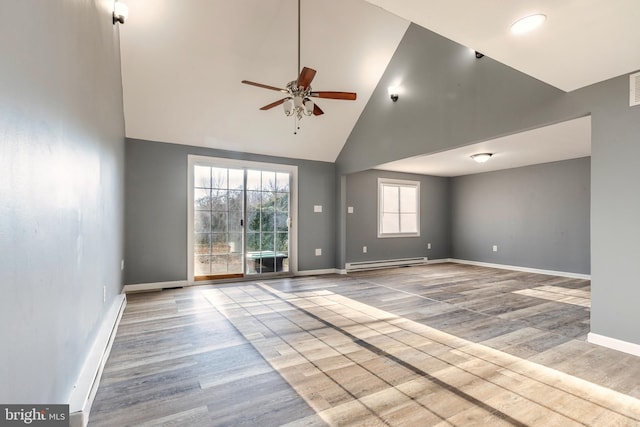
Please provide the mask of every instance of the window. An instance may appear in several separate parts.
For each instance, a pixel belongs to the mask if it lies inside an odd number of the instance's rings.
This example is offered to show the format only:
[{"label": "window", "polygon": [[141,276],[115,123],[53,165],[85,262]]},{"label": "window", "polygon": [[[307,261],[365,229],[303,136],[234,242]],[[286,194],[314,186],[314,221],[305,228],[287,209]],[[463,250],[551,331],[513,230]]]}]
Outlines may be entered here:
[{"label": "window", "polygon": [[420,183],[416,181],[407,181],[382,178],[378,178],[378,237],[411,237],[420,236]]}]

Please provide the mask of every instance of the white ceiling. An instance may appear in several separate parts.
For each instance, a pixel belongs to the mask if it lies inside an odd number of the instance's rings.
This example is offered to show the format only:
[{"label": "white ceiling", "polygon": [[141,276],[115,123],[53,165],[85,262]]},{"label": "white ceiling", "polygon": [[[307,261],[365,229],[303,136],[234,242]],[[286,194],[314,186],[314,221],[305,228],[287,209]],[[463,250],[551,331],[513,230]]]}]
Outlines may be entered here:
[{"label": "white ceiling", "polygon": [[[462,0],[366,0],[397,15],[416,23],[458,43],[483,53],[489,57],[565,91],[570,91],[640,69],[640,0],[498,0],[484,1]],[[521,18],[535,13],[541,13],[547,16],[545,24],[531,33],[514,37],[510,32],[511,24]]]},{"label": "white ceiling", "polygon": [[121,28],[122,69],[126,131],[127,137],[287,157],[329,161],[335,160],[410,23],[361,0],[302,1],[301,65],[318,70],[312,85],[313,90],[357,92],[357,101],[318,99],[317,103],[325,112],[323,116],[303,117],[298,135],[294,135],[294,118],[285,116],[281,107],[261,112],[260,107],[282,98],[282,93],[241,84],[244,79],[279,87],[297,78],[297,0],[126,0],[129,7],[129,19]]},{"label": "white ceiling", "polygon": [[[590,156],[591,152],[591,117],[585,117],[531,130],[429,155],[419,156],[380,165],[378,169],[437,176],[451,177],[499,170],[524,166]],[[494,155],[485,163],[478,163],[472,160],[469,156],[480,153],[490,153]]]},{"label": "white ceiling", "polygon": [[[640,0],[494,0],[487,2],[464,0],[302,0],[302,64],[318,71],[312,85],[314,90],[354,91],[358,93],[358,101],[317,100],[325,115],[303,118],[300,131],[293,136],[294,119],[285,117],[280,107],[261,112],[258,108],[282,97],[280,93],[241,84],[244,79],[280,87],[297,77],[296,0],[125,0],[130,9],[129,19],[120,29],[126,136],[134,138],[312,160],[335,161],[411,21],[566,91],[640,69],[640,24]],[[526,36],[514,37],[508,31],[513,20],[532,12],[544,12],[549,18],[543,27]],[[576,126],[574,137],[566,136],[566,128],[560,125],[544,130],[544,141],[555,146],[583,136],[584,127]],[[522,147],[519,162],[539,162],[539,145],[508,143],[510,148]],[[433,165],[448,163],[451,158],[441,153],[429,158]],[[405,164],[394,162],[396,168],[414,168],[415,158]],[[457,173],[453,162],[448,172],[440,168],[438,174]],[[500,156],[490,161],[497,164]],[[541,140],[522,136],[526,140]]]}]

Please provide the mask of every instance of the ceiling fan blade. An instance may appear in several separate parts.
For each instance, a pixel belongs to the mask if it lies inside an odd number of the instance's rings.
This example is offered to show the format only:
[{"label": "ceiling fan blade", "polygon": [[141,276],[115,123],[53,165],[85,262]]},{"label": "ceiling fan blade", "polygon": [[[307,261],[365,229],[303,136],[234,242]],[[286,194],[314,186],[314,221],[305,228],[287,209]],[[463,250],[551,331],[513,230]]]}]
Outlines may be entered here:
[{"label": "ceiling fan blade", "polygon": [[323,98],[333,99],[348,100],[356,100],[356,93],[350,92],[323,91],[318,92],[310,92],[310,96],[314,97]]},{"label": "ceiling fan blade", "polygon": [[263,88],[282,92],[287,93],[286,89],[279,88],[272,86],[254,82],[246,80],[242,80],[242,83],[259,87]]},{"label": "ceiling fan blade", "polygon": [[319,108],[317,104],[314,103],[313,115],[317,115],[316,116],[324,114],[323,110]]},{"label": "ceiling fan blade", "polygon": [[302,71],[301,71],[297,81],[297,86],[307,88],[310,84],[314,77],[317,71],[306,67],[303,67]]},{"label": "ceiling fan blade", "polygon": [[285,102],[290,97],[286,97],[282,99],[274,102],[270,104],[264,106],[259,109],[261,110],[268,110],[281,104]]}]

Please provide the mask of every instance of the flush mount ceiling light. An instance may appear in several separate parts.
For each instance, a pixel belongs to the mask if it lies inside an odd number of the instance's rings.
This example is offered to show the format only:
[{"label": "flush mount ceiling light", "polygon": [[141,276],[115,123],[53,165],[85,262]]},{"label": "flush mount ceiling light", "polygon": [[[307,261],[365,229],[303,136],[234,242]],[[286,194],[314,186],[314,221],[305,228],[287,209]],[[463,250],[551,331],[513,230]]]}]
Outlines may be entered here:
[{"label": "flush mount ceiling light", "polygon": [[546,15],[542,14],[533,14],[520,19],[513,23],[511,27],[511,33],[518,35],[528,33],[543,24],[546,20]]},{"label": "flush mount ceiling light", "polygon": [[480,153],[469,156],[478,163],[483,163],[487,161],[491,158],[493,154],[491,153]]}]

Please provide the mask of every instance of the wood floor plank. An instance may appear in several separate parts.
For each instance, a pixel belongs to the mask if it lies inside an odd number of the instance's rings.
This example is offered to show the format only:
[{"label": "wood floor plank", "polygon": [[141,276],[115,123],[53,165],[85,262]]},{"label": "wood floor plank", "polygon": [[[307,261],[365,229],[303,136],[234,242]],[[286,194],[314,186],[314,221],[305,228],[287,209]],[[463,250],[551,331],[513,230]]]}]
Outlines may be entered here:
[{"label": "wood floor plank", "polygon": [[584,338],[589,328],[589,281],[447,263],[340,275],[278,279],[178,289],[129,296],[126,309],[92,409],[90,425],[252,426],[389,425],[514,425],[518,426],[577,425],[640,425],[640,359],[587,343]]}]

